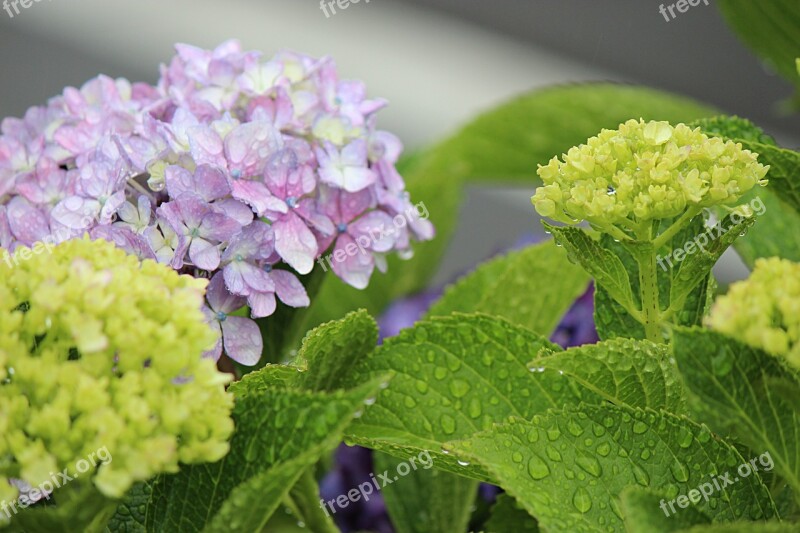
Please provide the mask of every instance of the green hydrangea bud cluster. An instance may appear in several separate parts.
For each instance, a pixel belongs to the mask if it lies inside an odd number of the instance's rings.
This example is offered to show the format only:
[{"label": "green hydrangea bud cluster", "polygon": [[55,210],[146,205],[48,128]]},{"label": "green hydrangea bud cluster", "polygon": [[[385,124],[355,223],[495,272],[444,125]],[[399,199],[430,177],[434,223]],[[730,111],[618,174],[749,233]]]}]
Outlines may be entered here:
[{"label": "green hydrangea bud cluster", "polygon": [[231,377],[218,371],[213,361],[200,356],[216,341],[214,332],[205,322],[201,309],[206,281],[179,275],[169,268],[152,261],[142,262],[105,241],[73,240],[56,246],[50,254],[32,254],[13,262],[0,262],[0,501],[19,497],[9,479],[23,480],[34,487],[66,468],[75,477],[75,464],[104,446],[114,459],[81,476],[79,481],[90,480],[99,492],[109,498],[121,498],[133,484],[164,472],[177,472],[179,463],[213,462],[227,454],[232,429],[232,396],[224,389]]},{"label": "green hydrangea bud cluster", "polygon": [[602,227],[610,224],[631,227],[627,223],[679,217],[690,207],[701,208],[722,205],[731,205],[757,184],[766,185],[764,178],[769,167],[759,164],[755,154],[742,148],[741,144],[706,135],[683,124],[672,126],[668,122],[630,120],[613,130],[603,130],[584,144],[570,149],[560,160],[556,157],[545,166],[539,166],[538,173],[545,185],[537,189],[531,201],[540,215],[569,224],[584,220]]},{"label": "green hydrangea bud cluster", "polygon": [[742,342],[764,350],[774,355],[785,356],[792,365],[800,368],[800,264],[779,258],[757,259],[752,275],[746,280],[732,284],[727,294],[718,298],[706,320],[708,326]]}]

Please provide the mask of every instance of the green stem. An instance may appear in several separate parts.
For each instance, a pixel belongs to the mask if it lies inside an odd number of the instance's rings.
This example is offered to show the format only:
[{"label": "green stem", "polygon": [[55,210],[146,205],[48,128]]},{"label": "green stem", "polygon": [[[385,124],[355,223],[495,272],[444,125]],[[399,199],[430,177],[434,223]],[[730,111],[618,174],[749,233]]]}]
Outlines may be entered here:
[{"label": "green stem", "polygon": [[670,240],[686,225],[686,223],[700,213],[702,209],[698,207],[690,208],[666,230],[660,235],[656,239],[653,244],[655,252],[656,251],[666,244]]},{"label": "green stem", "polygon": [[663,342],[661,331],[661,322],[656,258],[654,248],[647,246],[637,258],[639,269],[639,277],[642,308],[642,320],[645,330],[645,335],[647,339],[653,342],[659,343]]},{"label": "green stem", "polygon": [[334,523],[329,514],[324,511],[320,504],[319,489],[318,484],[313,474],[313,468],[309,468],[304,472],[299,480],[287,496],[289,506],[299,519],[303,521],[307,529],[316,533],[341,533]]}]

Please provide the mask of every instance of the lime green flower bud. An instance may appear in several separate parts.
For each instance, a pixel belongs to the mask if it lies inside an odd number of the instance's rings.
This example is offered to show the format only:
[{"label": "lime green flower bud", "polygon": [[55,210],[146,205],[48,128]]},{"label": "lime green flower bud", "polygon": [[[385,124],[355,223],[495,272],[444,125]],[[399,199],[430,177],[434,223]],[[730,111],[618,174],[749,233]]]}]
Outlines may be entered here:
[{"label": "lime green flower bud", "polygon": [[727,294],[718,298],[706,322],[712,328],[752,346],[762,349],[774,355],[785,356],[791,364],[800,368],[800,264],[778,258],[758,259],[754,269],[748,280],[733,284]]},{"label": "lime green flower bud", "polygon": [[[29,258],[0,263],[0,499],[14,500],[18,495],[10,480],[21,480],[35,487],[52,478],[54,472],[68,472],[78,484],[90,484],[108,499],[120,499],[133,484],[164,472],[177,472],[179,463],[215,462],[226,454],[233,429],[231,414],[234,399],[224,390],[231,377],[218,371],[213,360],[201,357],[216,342],[216,334],[208,326],[201,311],[206,281],[176,274],[172,269],[149,260],[142,263],[108,242],[71,239],[55,247],[50,254],[31,254]],[[99,449],[105,449],[113,460],[91,461]],[[80,473],[80,460],[89,460],[92,468]]]},{"label": "lime green flower bud", "polygon": [[698,129],[691,129],[683,124],[672,126],[666,122],[629,120],[616,130],[605,130],[578,147],[573,147],[559,159],[555,158],[537,170],[544,184],[538,188],[531,201],[540,215],[569,224],[584,220],[602,227],[613,225],[624,227],[656,219],[670,219],[681,216],[689,208],[699,209],[720,205],[732,205],[757,184],[764,185],[768,167],[758,163],[756,155],[734,142],[706,136]]}]

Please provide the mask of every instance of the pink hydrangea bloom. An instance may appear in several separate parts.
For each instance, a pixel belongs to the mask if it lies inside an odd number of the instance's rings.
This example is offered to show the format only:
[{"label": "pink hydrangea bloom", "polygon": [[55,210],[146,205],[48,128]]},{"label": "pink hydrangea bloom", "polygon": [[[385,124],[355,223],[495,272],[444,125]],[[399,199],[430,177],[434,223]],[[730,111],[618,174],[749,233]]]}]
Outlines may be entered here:
[{"label": "pink hydrangea bloom", "polygon": [[[55,243],[87,233],[93,238],[106,239],[140,258],[158,260],[181,272],[213,279],[207,294],[209,323],[221,331],[221,339],[208,355],[217,358],[223,353],[246,366],[259,361],[263,344],[255,319],[270,316],[280,302],[291,307],[307,307],[311,301],[298,275],[308,275],[323,256],[359,246],[359,252],[333,264],[333,273],[357,289],[366,287],[375,268],[384,270],[386,253],[411,254],[411,241],[433,238],[433,227],[411,202],[395,166],[403,148],[396,135],[376,129],[376,113],[387,104],[382,99],[369,99],[363,82],[339,79],[333,60],[284,51],[269,59],[230,40],[211,51],[177,44],[177,54],[162,70],[156,86],[101,76],[29,110],[23,118],[7,118],[0,125],[0,247],[9,249],[50,239]],[[251,317],[230,315],[247,305]]]}]

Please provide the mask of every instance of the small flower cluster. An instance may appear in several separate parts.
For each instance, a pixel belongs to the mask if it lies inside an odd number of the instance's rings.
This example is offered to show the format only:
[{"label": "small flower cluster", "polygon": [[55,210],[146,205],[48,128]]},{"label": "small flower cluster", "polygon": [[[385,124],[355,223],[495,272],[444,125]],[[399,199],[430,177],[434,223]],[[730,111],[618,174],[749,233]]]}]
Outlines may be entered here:
[{"label": "small flower cluster", "polygon": [[706,136],[699,128],[694,130],[683,124],[672,126],[666,122],[630,120],[615,130],[602,130],[600,134],[589,139],[586,144],[571,148],[561,162],[557,157],[537,170],[545,185],[537,189],[531,201],[540,215],[570,224],[583,220],[600,225],[647,221],[655,219],[670,219],[681,215],[689,208],[701,209],[705,207],[733,204],[757,184],[766,185],[764,178],[769,167],[757,163],[756,155],[734,142]]},{"label": "small flower cluster", "polygon": [[753,272],[747,280],[734,283],[726,294],[717,299],[706,322],[708,326],[752,346],[762,349],[774,355],[784,356],[793,366],[800,367],[800,264],[779,258],[757,259]]},{"label": "small flower cluster", "polygon": [[[276,297],[291,307],[309,306],[309,296],[296,274],[306,275],[327,249],[343,250],[361,234],[374,234],[412,206],[395,166],[403,147],[395,135],[375,129],[376,114],[386,102],[368,99],[362,82],[339,80],[334,62],[284,51],[269,60],[256,52],[244,52],[233,40],[211,51],[178,44],[176,57],[163,69],[157,86],[99,77],[50,100],[47,106],[31,108],[23,119],[4,119],[0,139],[0,246],[11,250],[56,236],[59,241],[89,233],[92,238],[107,239],[140,258],[151,258],[198,277],[218,277],[207,314],[217,320],[226,338],[211,353],[217,359],[222,351],[242,364],[254,365],[261,357],[262,343],[257,325],[249,319],[227,321],[229,314],[246,304],[253,318],[267,317],[276,310]],[[413,220],[404,228],[371,245],[367,253],[335,265],[333,271],[348,284],[364,289],[375,268],[385,270],[387,253],[411,254],[411,241],[432,239],[434,229],[427,220]]]},{"label": "small flower cluster", "polygon": [[37,486],[57,472],[74,472],[76,462],[101,447],[114,454],[114,461],[99,465],[91,481],[102,494],[112,499],[122,497],[133,484],[163,472],[177,472],[179,463],[215,462],[226,454],[234,423],[230,417],[233,397],[224,390],[231,377],[218,371],[213,361],[200,355],[216,340],[201,311],[205,281],[182,275],[153,261],[142,262],[107,242],[74,239],[56,247],[51,256],[35,256],[12,269],[0,262],[0,469],[0,501],[17,499],[20,484]]}]

